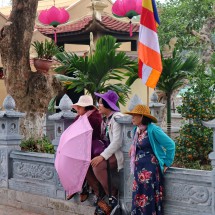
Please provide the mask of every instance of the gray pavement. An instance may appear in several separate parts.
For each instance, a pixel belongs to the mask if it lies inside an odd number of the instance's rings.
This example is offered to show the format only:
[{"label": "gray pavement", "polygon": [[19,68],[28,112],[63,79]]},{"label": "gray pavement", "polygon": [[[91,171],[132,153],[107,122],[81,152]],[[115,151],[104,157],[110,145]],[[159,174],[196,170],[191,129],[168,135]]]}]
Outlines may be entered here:
[{"label": "gray pavement", "polygon": [[26,211],[22,209],[18,209],[13,207],[8,206],[0,205],[0,215],[41,215],[43,214],[39,214]]}]

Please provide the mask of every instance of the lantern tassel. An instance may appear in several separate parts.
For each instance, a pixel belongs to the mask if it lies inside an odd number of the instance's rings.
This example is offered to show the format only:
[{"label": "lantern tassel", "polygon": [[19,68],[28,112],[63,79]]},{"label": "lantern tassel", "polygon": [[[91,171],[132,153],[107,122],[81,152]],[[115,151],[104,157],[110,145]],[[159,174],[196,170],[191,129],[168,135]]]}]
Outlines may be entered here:
[{"label": "lantern tassel", "polygon": [[133,31],[132,33],[133,29],[132,22],[131,21],[129,22],[130,26],[130,32],[129,30],[130,34],[130,37],[134,36],[133,35]]},{"label": "lantern tassel", "polygon": [[54,39],[56,45],[57,43],[57,38],[56,27],[54,30]]}]

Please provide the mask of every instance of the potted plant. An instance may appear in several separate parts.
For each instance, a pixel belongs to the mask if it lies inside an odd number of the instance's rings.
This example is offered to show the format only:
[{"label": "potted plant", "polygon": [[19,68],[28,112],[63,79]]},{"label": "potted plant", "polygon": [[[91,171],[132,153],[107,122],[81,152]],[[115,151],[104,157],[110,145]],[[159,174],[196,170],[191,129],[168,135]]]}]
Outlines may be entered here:
[{"label": "potted plant", "polygon": [[45,40],[45,42],[41,41],[43,42],[36,41],[32,43],[33,47],[34,47],[38,57],[34,58],[34,65],[37,71],[40,72],[47,73],[50,68],[52,64],[53,60],[53,56],[54,56],[60,51],[58,46],[56,45],[54,41],[50,40],[52,41]]}]

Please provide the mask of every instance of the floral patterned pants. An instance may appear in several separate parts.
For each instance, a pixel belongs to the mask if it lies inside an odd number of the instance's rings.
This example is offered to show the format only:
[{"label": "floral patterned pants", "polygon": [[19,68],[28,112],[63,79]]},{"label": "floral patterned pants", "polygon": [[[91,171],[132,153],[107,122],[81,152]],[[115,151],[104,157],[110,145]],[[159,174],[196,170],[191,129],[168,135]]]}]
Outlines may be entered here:
[{"label": "floral patterned pants", "polygon": [[163,193],[163,178],[158,161],[154,154],[150,152],[145,152],[139,151],[141,152],[137,153],[135,163],[134,178],[132,190],[132,208],[131,215],[163,215],[162,203]]}]

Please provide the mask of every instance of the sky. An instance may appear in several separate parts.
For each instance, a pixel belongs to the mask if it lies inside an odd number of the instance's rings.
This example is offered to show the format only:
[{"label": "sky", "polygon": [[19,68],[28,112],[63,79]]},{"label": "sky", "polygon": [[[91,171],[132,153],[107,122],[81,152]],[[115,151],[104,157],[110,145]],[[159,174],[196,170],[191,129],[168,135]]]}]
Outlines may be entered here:
[{"label": "sky", "polygon": [[9,5],[10,1],[11,0],[0,0],[0,7],[6,6]]},{"label": "sky", "polygon": [[[11,0],[0,0],[0,7],[6,6],[9,5],[9,4]],[[164,0],[158,0],[163,3],[164,2],[166,1]],[[113,2],[116,0],[112,0]]]}]

